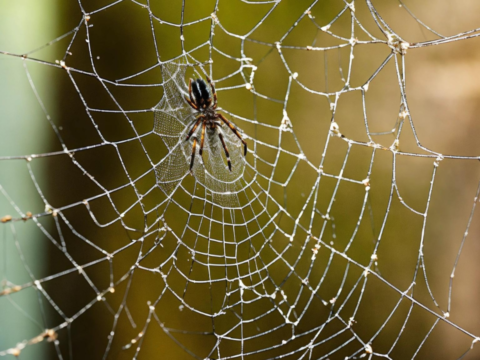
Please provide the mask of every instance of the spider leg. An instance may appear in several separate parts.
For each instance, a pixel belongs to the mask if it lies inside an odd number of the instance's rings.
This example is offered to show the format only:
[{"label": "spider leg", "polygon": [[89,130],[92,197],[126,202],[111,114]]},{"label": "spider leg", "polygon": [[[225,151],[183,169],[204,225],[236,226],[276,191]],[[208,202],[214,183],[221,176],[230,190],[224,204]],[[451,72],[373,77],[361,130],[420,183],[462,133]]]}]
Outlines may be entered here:
[{"label": "spider leg", "polygon": [[207,75],[207,80],[211,88],[213,96],[214,103],[213,104],[213,109],[216,109],[217,107],[217,96],[214,84],[213,83],[209,77]]},{"label": "spider leg", "polygon": [[228,164],[228,167],[231,172],[231,162],[228,150],[225,142],[223,138],[223,136],[219,131],[218,135],[222,144],[223,148],[225,152]]},{"label": "spider leg", "polygon": [[202,115],[198,117],[196,122],[187,135],[186,140],[186,141],[189,140],[189,139],[195,131],[200,123],[205,117],[206,116]]},{"label": "spider leg", "polygon": [[225,124],[229,126],[229,127],[236,136],[240,139],[244,146],[244,156],[246,156],[247,152],[247,144],[242,138],[238,131],[232,123],[226,119],[223,115],[218,113],[216,116],[220,118]]},{"label": "spider leg", "polygon": [[189,82],[189,97],[188,99],[186,95],[185,98],[189,105],[196,110],[200,109],[196,106],[192,96],[192,79],[190,79]]},{"label": "spider leg", "polygon": [[185,98],[185,99],[192,108],[196,110],[200,110],[199,109],[191,100],[190,101],[186,95]]},{"label": "spider leg", "polygon": [[196,149],[197,139],[195,136],[193,143],[191,158],[190,168],[190,172],[192,170],[194,163]]},{"label": "spider leg", "polygon": [[204,121],[202,128],[201,138],[200,147],[199,153],[203,160],[203,151],[205,136],[206,124]]}]

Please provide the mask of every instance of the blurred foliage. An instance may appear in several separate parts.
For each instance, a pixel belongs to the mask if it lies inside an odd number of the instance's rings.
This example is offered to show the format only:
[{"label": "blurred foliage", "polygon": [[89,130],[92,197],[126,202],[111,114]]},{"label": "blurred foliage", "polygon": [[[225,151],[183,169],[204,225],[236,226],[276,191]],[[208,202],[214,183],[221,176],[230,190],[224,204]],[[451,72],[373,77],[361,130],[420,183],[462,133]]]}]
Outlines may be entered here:
[{"label": "blurred foliage", "polygon": [[[379,238],[378,264],[371,267],[384,279],[402,291],[409,290],[418,267],[419,250],[422,240],[428,284],[443,310],[447,307],[449,279],[478,183],[478,163],[444,159],[436,175],[425,234],[422,238],[424,217],[409,211],[391,189],[395,180],[402,200],[418,212],[425,212],[433,169],[433,159],[398,155],[374,148],[349,144],[340,138],[331,138],[326,149],[332,117],[331,104],[336,99],[312,94],[292,80],[286,111],[303,154],[317,168],[324,157],[323,172],[359,181],[365,179],[374,155],[368,200],[361,218],[366,186],[344,181],[323,176],[316,198],[316,208],[324,214],[331,207],[329,222],[316,215],[311,231],[339,252],[347,250],[349,258],[367,267]],[[85,13],[90,13],[88,39],[93,53],[89,53],[85,28],[78,31],[65,63],[72,68],[96,73],[107,82],[80,72],[58,69],[51,77],[51,91],[55,93],[61,135],[70,150],[100,144],[97,127],[108,142],[129,139],[154,129],[152,111],[134,113],[128,110],[153,109],[163,96],[161,67],[140,74],[146,69],[189,52],[210,40],[211,20],[184,27],[170,26],[210,17],[217,1],[149,1],[150,10],[126,0],[99,12],[93,11],[109,4],[106,0],[80,1]],[[312,1],[282,1],[270,15],[271,4],[254,4],[236,0],[219,2],[217,15],[223,28],[216,26],[212,50],[206,45],[190,53],[200,63],[213,62],[196,68],[197,74],[205,70],[216,82],[219,104],[227,114],[236,114],[236,124],[251,138],[298,153],[294,136],[273,129],[241,121],[240,117],[279,127],[283,118],[283,103],[290,79],[284,60],[292,73],[298,73],[298,81],[313,90],[333,93],[343,88],[349,67],[350,47],[328,51],[283,50],[284,61],[273,44],[289,31]],[[308,268],[315,241],[305,242],[307,234],[299,229],[292,245],[279,231],[271,237],[272,248],[283,254],[281,258],[266,246],[260,259],[268,265],[269,274],[290,298],[300,294],[295,312],[308,308],[297,328],[286,327],[245,343],[244,352],[267,348],[322,324],[337,311],[343,320],[356,310],[354,329],[361,339],[369,339],[382,329],[372,345],[374,351],[399,359],[411,358],[436,319],[372,275],[363,290],[362,270],[323,246],[312,269]],[[184,308],[182,300],[209,314],[223,308],[230,284],[194,284],[172,271],[167,290],[159,273],[138,269],[130,281],[124,281],[105,302],[97,302],[71,324],[71,338],[66,331],[59,334],[62,352],[68,353],[70,345],[75,358],[102,358],[114,321],[118,321],[108,359],[130,359],[135,352],[137,335],[149,326],[141,345],[140,359],[183,359],[189,356],[185,348],[203,359],[218,340],[212,333],[212,320]],[[441,153],[469,155],[478,154],[476,110],[480,88],[469,79],[478,67],[477,39],[407,52],[406,59],[407,91],[410,109],[421,144]],[[155,247],[159,234],[152,234],[139,241],[145,226],[158,220],[156,212],[146,216],[130,186],[89,204],[96,219],[81,205],[63,211],[72,225],[109,254],[125,246],[112,263],[115,281],[125,274],[139,257]],[[108,191],[121,186],[151,170],[145,150],[155,164],[167,154],[160,137],[152,133],[141,139],[77,152],[72,157]],[[104,192],[72,162],[70,157],[53,156],[44,161],[51,176],[41,181],[47,199],[58,208]],[[392,59],[371,83],[364,99],[370,132],[390,132],[396,125],[401,100],[395,63]],[[312,204],[306,201],[319,173],[301,161],[286,187],[270,184],[269,195],[294,218],[305,212],[299,223],[308,229]],[[477,307],[461,305],[475,298],[479,245],[470,245],[457,271],[463,275],[453,299],[452,321],[474,333],[479,331]],[[83,277],[71,273],[48,282],[44,287],[68,317],[97,296]],[[334,119],[347,139],[368,142],[360,91],[340,96]],[[472,340],[441,321],[420,350],[418,358],[455,358]],[[67,231],[64,239],[77,264],[96,263],[83,269],[99,289],[109,288],[110,264],[94,262],[105,255]],[[350,87],[363,86],[391,52],[385,44],[356,45]],[[433,38],[395,2],[378,2],[378,10],[395,31],[411,43]],[[477,26],[468,14],[479,8],[473,1],[455,9],[465,24],[460,30],[447,23],[452,11],[428,1],[414,8],[420,19],[427,18],[441,31],[452,33]],[[281,155],[274,170],[267,164],[255,161],[254,155],[273,163],[278,152],[249,142],[248,162],[257,166],[258,173],[284,183],[296,165],[291,157]],[[281,43],[286,46],[334,46],[343,42],[319,30],[306,16]],[[225,250],[220,244],[201,242],[198,249],[214,254],[233,253],[237,262],[246,261],[230,278],[250,274],[251,247],[263,249],[263,236],[252,237],[252,245]],[[191,197],[179,191],[164,220],[174,232],[181,235],[188,217],[181,207],[190,208]],[[330,359],[341,359],[358,349],[358,342],[346,343],[351,334],[347,331],[314,350],[312,358],[319,358],[342,346]],[[59,4],[60,34],[75,28],[83,15],[77,1]],[[327,0],[314,5],[310,13],[321,26],[329,23],[344,7],[342,0]],[[237,329],[229,335],[248,337],[285,321],[276,313]],[[193,279],[206,279],[208,270],[192,263],[191,254],[179,249],[176,265]],[[172,236],[140,263],[153,269],[178,247]],[[263,359],[283,355],[309,342],[306,336],[248,358]],[[50,246],[49,273],[56,274],[73,266],[58,248]],[[356,2],[356,18],[377,38],[384,39],[363,2]],[[230,77],[240,66],[233,58],[247,57],[257,68],[254,79],[254,93],[241,86],[251,75],[249,67]],[[401,152],[421,153],[407,120],[400,141]],[[418,282],[410,295],[436,312],[424,280]],[[267,300],[237,310],[248,320],[273,308]],[[329,30],[349,39],[351,27],[349,10]],[[313,287],[322,284],[309,305],[309,294],[285,263],[294,264],[296,273]],[[239,321],[231,314],[215,322],[215,333],[222,334]],[[223,339],[222,356],[239,356],[241,344]],[[336,318],[328,323],[318,342],[346,327]],[[155,186],[155,174],[151,171],[135,185],[142,193]],[[157,189],[141,200],[150,209],[166,197]],[[273,220],[289,234],[295,225],[286,215]],[[389,148],[395,138],[393,134],[372,136],[377,143]],[[259,230],[253,226],[227,234],[229,240]],[[50,47],[60,57],[71,38],[66,38]],[[114,317],[128,287],[128,311]],[[230,269],[211,267],[207,276],[222,278]],[[150,318],[149,306],[165,292],[154,312],[162,326]],[[107,227],[96,226],[115,220],[133,204],[137,204],[120,220]],[[350,297],[343,307],[325,306],[318,299],[340,303]],[[468,86],[474,90],[460,96],[451,89]],[[197,331],[198,335],[165,331],[172,328]],[[221,226],[210,230],[213,238],[223,238]],[[468,59],[472,69],[462,76],[461,64]],[[195,244],[194,234],[187,232],[182,242]],[[289,308],[277,298],[273,303],[287,313]],[[269,233],[268,219],[259,217],[258,221]],[[53,220],[44,222],[52,232],[58,231]],[[369,40],[356,24],[359,40]],[[476,222],[470,230],[473,239],[479,232]],[[203,204],[194,203],[193,212],[201,213]],[[48,151],[63,150],[58,141]],[[237,292],[228,299],[231,304],[239,300]],[[97,111],[122,108],[126,113]],[[257,40],[245,41],[226,32]],[[54,325],[61,320],[50,310]],[[358,221],[360,225],[353,241],[349,245]],[[151,13],[165,22],[151,21]],[[190,67],[186,79],[196,76]],[[191,177],[184,186],[194,188]],[[274,211],[276,204],[269,202],[268,209]],[[191,227],[201,226],[191,219]],[[153,85],[142,87],[127,84]]]}]

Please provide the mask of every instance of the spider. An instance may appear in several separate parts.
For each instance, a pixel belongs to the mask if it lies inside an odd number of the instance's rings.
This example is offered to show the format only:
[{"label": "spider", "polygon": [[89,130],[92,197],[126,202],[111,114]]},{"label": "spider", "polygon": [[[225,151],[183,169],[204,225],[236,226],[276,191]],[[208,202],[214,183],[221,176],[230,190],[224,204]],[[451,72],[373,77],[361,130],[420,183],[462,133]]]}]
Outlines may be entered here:
[{"label": "spider", "polygon": [[[231,172],[231,162],[228,150],[222,132],[219,131],[223,124],[219,120],[223,121],[240,140],[244,146],[244,157],[247,153],[247,144],[242,138],[239,132],[235,126],[221,114],[216,112],[217,104],[217,96],[214,85],[209,77],[207,77],[208,84],[210,85],[212,97],[208,90],[207,85],[203,79],[189,80],[189,96],[184,98],[192,108],[197,111],[195,123],[187,134],[186,141],[190,139],[197,129],[200,124],[202,124],[201,136],[199,153],[202,158],[206,130],[211,134],[217,132],[225,153],[229,169]],[[197,137],[194,135],[193,143],[190,167],[190,171],[192,170],[194,163],[197,141]],[[213,104],[212,102],[213,95]]]}]

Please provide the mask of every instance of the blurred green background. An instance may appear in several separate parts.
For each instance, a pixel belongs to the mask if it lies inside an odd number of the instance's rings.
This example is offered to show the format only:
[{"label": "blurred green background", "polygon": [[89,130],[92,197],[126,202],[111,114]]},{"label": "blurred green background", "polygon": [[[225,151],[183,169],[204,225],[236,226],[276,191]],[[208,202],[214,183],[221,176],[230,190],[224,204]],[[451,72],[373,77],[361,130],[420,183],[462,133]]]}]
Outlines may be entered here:
[{"label": "blurred green background", "polygon": [[[244,343],[223,338],[220,343],[221,357],[270,348],[247,358],[264,359],[282,355],[293,360],[302,354],[285,355],[313,340],[309,331],[330,320],[315,342],[328,339],[311,353],[313,358],[342,359],[362,348],[349,330],[329,340],[330,336],[346,327],[344,322],[330,318],[336,311],[345,322],[355,313],[354,333],[366,342],[381,329],[372,344],[373,351],[398,359],[412,358],[421,344],[417,359],[456,359],[469,348],[473,339],[441,320],[422,345],[436,318],[405,298],[389,318],[401,295],[374,276],[370,276],[363,291],[363,270],[322,246],[312,266],[313,241],[298,227],[293,243],[269,222],[270,217],[260,213],[265,205],[270,215],[284,209],[303,226],[319,236],[325,223],[320,214],[312,215],[312,194],[318,211],[334,220],[326,221],[322,241],[356,261],[367,267],[379,237],[378,262],[371,268],[399,290],[407,292],[415,278],[414,298],[435,312],[448,311],[450,277],[467,224],[479,179],[478,160],[442,160],[435,178],[425,231],[422,239],[423,217],[404,207],[395,192],[381,236],[392,184],[393,152],[376,150],[370,179],[371,189],[365,206],[365,185],[341,180],[323,176],[317,191],[312,191],[319,174],[302,160],[296,168],[296,157],[278,151],[279,147],[297,155],[302,152],[315,168],[323,161],[323,172],[342,177],[359,181],[366,179],[373,150],[332,137],[326,147],[332,116],[329,100],[292,82],[286,109],[301,150],[290,132],[279,132],[289,80],[284,60],[299,82],[316,92],[340,92],[349,68],[350,46],[328,51],[307,51],[305,46],[330,47],[346,42],[321,31],[305,16],[283,41],[282,58],[274,46],[313,2],[301,0],[283,1],[270,13],[273,3],[233,1],[132,1],[30,2],[21,0],[0,3],[1,24],[0,51],[23,55],[78,27],[76,31],[31,54],[28,61],[2,52],[0,66],[1,156],[52,154],[29,162],[7,158],[0,160],[0,184],[20,209],[38,215],[35,220],[2,223],[0,269],[4,288],[30,282],[29,270],[43,282],[44,295],[30,286],[16,294],[0,296],[0,352],[75,317],[67,327],[57,330],[58,342],[43,342],[23,349],[21,359],[57,358],[120,359],[142,358],[151,359],[218,358],[217,352],[209,353],[219,338],[243,317],[244,325],[228,334],[236,338],[267,334]],[[185,49],[198,62],[214,61],[203,68],[216,82],[220,107],[249,136],[246,179],[258,181],[246,193],[251,197],[267,188],[269,196],[261,195],[242,211],[226,211],[210,206],[189,176],[170,204],[144,215],[167,197],[157,187],[152,166],[168,154],[159,136],[153,133],[154,108],[163,96],[161,68],[155,64],[180,56]],[[420,144],[442,154],[472,156],[479,154],[477,110],[480,87],[475,79],[480,65],[477,39],[409,50],[406,57],[407,100]],[[472,334],[479,334],[478,214],[475,215],[456,270],[449,320]],[[364,97],[370,133],[391,131],[397,122],[401,98],[393,58],[371,83]],[[446,37],[478,26],[479,3],[474,1],[443,1],[405,2],[417,17]],[[396,155],[395,179],[402,201],[421,213],[425,211],[435,159]],[[347,139],[368,143],[360,90],[340,95],[334,119]],[[397,1],[373,3],[391,28],[410,43],[434,39]],[[386,44],[355,45],[350,87],[362,86],[391,52]],[[274,293],[273,281],[296,306],[293,311],[281,297],[243,304],[214,319],[194,313],[187,306],[212,314],[240,300],[238,277],[248,275],[257,292]],[[316,23],[324,27],[346,6],[342,0],[316,2],[310,12]],[[376,38],[385,40],[363,1],[356,1],[355,17]],[[422,155],[409,124],[405,122],[398,150]],[[209,268],[196,263],[174,235],[183,235],[187,219],[191,228],[186,230],[181,242],[216,257],[197,257],[218,266]],[[335,34],[350,39],[351,19],[349,9],[328,30]],[[276,226],[290,235],[296,225],[286,213],[273,219]],[[253,92],[244,87],[252,67],[239,67],[244,56],[256,67]],[[18,214],[4,194],[0,202],[1,216]],[[388,149],[396,138],[390,135],[372,135],[372,140]],[[212,45],[191,51],[210,40],[214,7],[221,25],[215,25]],[[58,140],[35,95],[36,91],[62,138]],[[224,229],[210,220],[221,219],[248,226]],[[131,186],[112,191],[145,174],[134,188],[145,196],[140,200]],[[231,279],[209,285],[186,281],[182,271],[190,280]],[[428,290],[418,260],[421,239]],[[45,212],[45,201],[55,209],[67,207],[55,217]],[[281,313],[291,320],[303,312],[302,319],[293,330]],[[356,23],[354,31],[359,40],[370,40]],[[227,241],[227,245],[199,237],[196,233]],[[252,288],[244,291],[245,301],[257,297]],[[70,71],[48,65],[63,60]],[[320,287],[314,293],[300,281],[307,276],[310,289]],[[476,347],[465,358],[479,358]],[[24,65],[28,68],[35,91],[29,84]],[[109,193],[84,205],[82,200]],[[205,217],[187,218],[187,210]],[[62,144],[75,153],[62,154]],[[83,14],[90,14],[87,32]],[[438,303],[440,311],[429,296],[429,289]],[[250,239],[246,233],[264,230]],[[98,292],[105,293],[105,300],[97,301]],[[132,275],[108,290],[126,274]],[[247,35],[247,42],[231,35]],[[132,139],[138,134],[146,134],[140,141]],[[164,222],[172,231],[163,233]],[[176,252],[176,260],[165,260]],[[255,261],[252,250],[261,254]],[[348,246],[359,221],[358,231]],[[255,266],[267,268],[255,273]],[[129,273],[134,264],[141,266]]]}]

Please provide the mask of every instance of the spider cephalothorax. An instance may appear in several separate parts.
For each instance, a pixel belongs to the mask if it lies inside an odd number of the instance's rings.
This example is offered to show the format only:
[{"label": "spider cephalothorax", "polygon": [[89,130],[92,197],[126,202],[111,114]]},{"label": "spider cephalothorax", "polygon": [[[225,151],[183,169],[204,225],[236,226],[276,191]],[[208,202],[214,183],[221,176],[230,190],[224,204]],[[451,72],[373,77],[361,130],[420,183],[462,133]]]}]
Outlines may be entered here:
[{"label": "spider cephalothorax", "polygon": [[[201,136],[199,154],[202,156],[204,145],[205,135],[206,129],[212,132],[216,132],[224,149],[230,172],[231,170],[231,163],[228,150],[221,129],[224,122],[244,145],[244,154],[246,157],[247,149],[247,145],[234,125],[221,114],[216,112],[217,104],[217,96],[214,85],[207,76],[207,80],[211,88],[211,95],[208,90],[207,85],[203,79],[198,79],[194,81],[190,78],[189,85],[189,96],[185,98],[189,105],[198,112],[194,123],[187,135],[186,140],[188,141],[196,131],[199,125],[202,124]],[[190,170],[193,168],[196,150],[197,140],[196,134],[194,135],[191,159]]]}]

